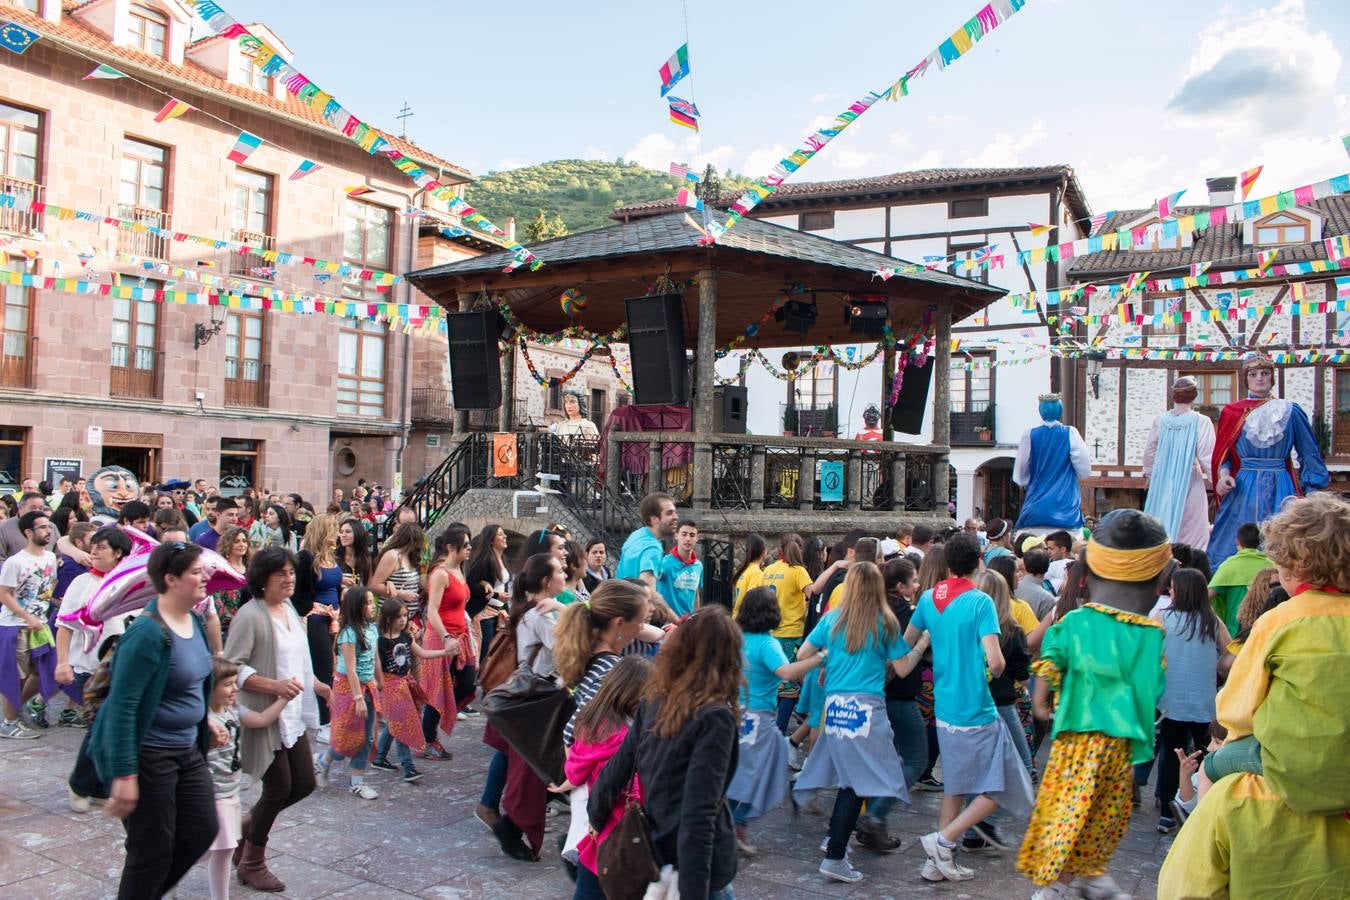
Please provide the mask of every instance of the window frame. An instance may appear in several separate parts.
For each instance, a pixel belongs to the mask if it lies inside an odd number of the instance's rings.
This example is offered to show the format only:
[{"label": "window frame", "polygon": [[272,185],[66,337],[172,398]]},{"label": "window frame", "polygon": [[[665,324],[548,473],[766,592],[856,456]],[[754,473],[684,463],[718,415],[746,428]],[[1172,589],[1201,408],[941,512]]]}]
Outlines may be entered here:
[{"label": "window frame", "polygon": [[[275,249],[276,239],[272,232],[275,225],[276,195],[277,178],[273,173],[237,166],[231,175],[231,224],[232,238],[263,249]],[[235,254],[230,254],[229,270],[231,275],[269,282],[275,280],[273,276],[254,273],[254,268],[268,268],[262,259],[254,254]],[[251,228],[250,217],[258,212],[252,206],[252,199],[262,191],[262,230]],[[241,179],[255,178],[263,182],[261,187],[249,184]],[[238,201],[241,191],[247,200],[242,209]]]},{"label": "window frame", "polygon": [[[1184,317],[1182,321],[1174,323],[1166,323],[1159,325],[1148,323],[1144,332],[1144,337],[1172,337],[1185,338],[1185,324]],[[1176,298],[1180,300],[1178,311],[1184,314],[1186,309],[1187,295],[1185,291],[1160,291],[1145,293],[1145,302],[1154,304],[1153,309],[1157,308],[1156,304]],[[1157,314],[1150,310],[1149,315]],[[1164,307],[1171,303],[1163,303]]]},{"label": "window frame", "polygon": [[[17,181],[29,182],[35,185],[42,183],[43,171],[43,128],[45,115],[42,111],[17,104],[0,101],[0,177]],[[18,154],[14,148],[17,134],[33,134],[33,171],[31,179],[12,171],[15,158],[27,159],[31,157]],[[12,110],[16,113],[33,117],[35,124],[29,124],[3,110]]]},{"label": "window frame", "polygon": [[254,63],[253,57],[238,48],[236,58],[238,65],[234,73],[236,78],[235,82],[245,87],[267,94],[273,94],[274,82],[273,77],[263,73],[262,68]]},{"label": "window frame", "polygon": [[[965,413],[983,412],[995,404],[996,395],[995,367],[991,365],[985,368],[967,368],[967,363],[987,359],[992,363],[995,355],[992,351],[973,350],[968,352],[962,351],[961,356],[966,360],[959,362],[958,357],[953,356],[949,373],[949,397],[952,412]],[[982,401],[977,401],[974,397],[975,390],[971,376],[976,374],[984,374],[986,398]],[[976,410],[971,407],[977,402],[983,402],[986,409]],[[958,376],[960,380],[961,398],[957,398]]]},{"label": "window frame", "polygon": [[[1254,244],[1259,247],[1273,247],[1299,245],[1311,242],[1313,229],[1311,220],[1286,210],[1278,210],[1252,223],[1252,235]],[[1284,236],[1287,229],[1302,228],[1304,237],[1300,240],[1287,240]],[[1274,241],[1263,240],[1261,236],[1264,229],[1275,229],[1281,239]],[[1293,220],[1293,223],[1277,224],[1268,224],[1281,217],[1286,217]]]},{"label": "window frame", "polygon": [[[145,3],[133,2],[128,5],[129,26],[128,33],[130,38],[129,46],[160,58],[168,58],[170,24],[170,17],[164,12]],[[163,30],[157,41],[153,36],[151,29],[156,26]],[[158,50],[146,45],[158,42],[159,46]]]},{"label": "window frame", "polygon": [[[219,482],[222,486],[227,475],[234,476],[233,472],[226,472],[224,462],[226,457],[252,459],[253,477],[248,485],[256,490],[262,482],[262,468],[266,441],[258,439],[220,437],[220,443],[218,472]],[[234,490],[233,485],[231,488],[222,490],[220,495],[230,497],[242,495],[242,487],[237,494],[225,492]],[[230,442],[252,445],[249,449],[230,447],[225,446]]]},{"label": "window frame", "polygon": [[[33,341],[36,293],[34,288],[16,285],[0,285],[0,385],[11,388],[33,388],[33,374],[35,342]],[[11,307],[22,308],[25,325],[22,331],[9,329],[9,312]],[[8,353],[11,344],[21,348],[21,353]],[[23,298],[22,303],[10,303],[15,294]]]},{"label": "window frame", "polygon": [[[980,241],[972,243],[957,243],[949,240],[948,247],[948,258],[953,264],[953,273],[960,277],[988,284],[990,277],[990,267],[986,266],[972,271],[966,271],[963,267],[955,265],[955,259],[958,254],[971,252],[988,246],[988,241]],[[987,309],[980,311],[985,313],[987,322]]]},{"label": "window frame", "polygon": [[[374,319],[344,319],[339,332],[336,383],[336,414],[347,416],[371,416],[385,419],[388,406],[388,352],[387,325]],[[379,337],[381,360],[379,377],[364,375],[367,338]],[[344,373],[344,343],[349,339],[354,341],[354,353],[349,372]],[[379,406],[362,400],[363,396],[377,393],[369,385],[378,385]],[[355,393],[349,401],[343,399],[343,392]]]},{"label": "window frame", "polygon": [[[836,227],[835,210],[806,211],[801,213],[799,217],[799,231],[812,232],[831,230]],[[815,224],[808,224],[809,217],[818,217]]]},{"label": "window frame", "polygon": [[31,429],[26,427],[10,426],[2,426],[0,430],[0,447],[18,447],[18,470],[10,474],[14,479],[13,485],[0,484],[0,488],[11,488],[11,491],[17,491],[21,485],[24,473],[28,468],[29,441],[31,434]]},{"label": "window frame", "polygon": [[[268,329],[266,316],[262,311],[229,309],[222,325],[224,356],[225,401],[227,406],[237,406],[259,408],[266,406],[265,397]],[[248,356],[246,346],[250,339],[247,333],[247,324],[256,321],[258,329],[256,358]],[[245,375],[249,361],[256,365],[256,377],[251,379]],[[235,375],[231,377],[229,369],[232,362],[235,367]],[[231,347],[232,341],[234,345],[233,353]]]},{"label": "window frame", "polygon": [[[987,217],[989,213],[989,197],[973,197],[953,199],[948,202],[948,219],[975,218]],[[962,203],[968,206],[960,208],[968,210],[971,203],[977,205],[979,211],[957,211]]]},{"label": "window frame", "polygon": [[[127,384],[150,382],[141,393],[133,389],[116,394],[110,375],[110,395],[130,397],[140,399],[162,399],[161,370],[160,360],[163,338],[163,304],[151,300],[114,297],[112,305],[113,332],[110,336],[110,370],[122,369],[128,373],[125,379]],[[153,310],[153,344],[149,346],[143,345],[137,337],[139,330],[144,324],[140,314],[146,309]],[[116,348],[121,345],[116,339],[116,326],[119,321],[127,322],[127,340],[125,344],[126,365],[118,365],[116,361]],[[142,278],[144,290],[163,290],[163,282]],[[151,363],[150,367],[141,367],[135,363],[141,350],[147,351]],[[119,317],[117,307],[118,302],[128,303],[128,317],[124,320]]]},{"label": "window frame", "polygon": [[[1201,370],[1185,370],[1177,372],[1177,377],[1189,376],[1195,379],[1197,384],[1197,396],[1192,406],[1219,410],[1224,406],[1238,399],[1239,382],[1236,371],[1220,369],[1203,369]],[[1215,400],[1215,387],[1212,381],[1225,377],[1229,383],[1227,400]]]},{"label": "window frame", "polygon": [[[168,213],[169,204],[172,148],[124,133],[119,159],[123,162],[134,162],[137,166],[135,180],[130,182],[125,178],[125,166],[119,173],[118,202],[120,206]],[[146,185],[145,171],[158,167],[162,172],[162,178],[159,186],[160,200],[157,205],[144,201]],[[123,188],[129,185],[135,185],[135,200],[129,203],[125,201]],[[163,157],[158,161],[150,154],[140,152],[140,147],[162,151]]]}]

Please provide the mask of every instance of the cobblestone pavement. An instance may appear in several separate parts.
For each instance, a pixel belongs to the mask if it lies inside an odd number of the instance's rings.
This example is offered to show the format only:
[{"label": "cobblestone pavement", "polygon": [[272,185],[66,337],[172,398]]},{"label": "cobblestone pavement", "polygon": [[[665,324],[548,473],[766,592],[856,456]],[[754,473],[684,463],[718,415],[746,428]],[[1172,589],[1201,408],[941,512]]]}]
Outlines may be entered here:
[{"label": "cobblestone pavement", "polygon": [[[280,816],[269,846],[269,866],[287,885],[286,897],[439,898],[570,898],[572,887],[558,860],[554,842],[566,829],[566,818],[551,818],[544,860],[531,864],[509,860],[500,853],[490,833],[471,815],[482,789],[490,751],[481,742],[481,717],[460,722],[447,744],[455,759],[444,762],[418,761],[428,776],[418,785],[405,785],[392,773],[376,773],[369,780],[381,793],[376,801],[362,801],[348,794],[335,766],[333,783]],[[0,895],[34,900],[113,897],[123,858],[121,825],[97,811],[78,816],[67,808],[65,782],[81,732],[53,727],[38,741],[0,740]],[[853,862],[867,877],[854,886],[831,882],[816,873],[821,856],[817,848],[827,824],[825,816],[804,812],[795,823],[787,809],[776,810],[754,826],[751,840],[761,851],[755,859],[742,861],[735,883],[737,898],[838,897],[871,898],[929,896],[996,898],[1030,897],[1033,887],[1014,870],[1015,851],[961,857],[977,874],[972,882],[929,884],[917,875],[924,855],[916,838],[934,828],[939,795],[918,793],[909,811],[891,813],[891,831],[904,841],[899,851],[882,856],[854,847]],[[1154,898],[1158,871],[1171,839],[1156,833],[1151,802],[1136,813],[1113,862],[1113,874],[1136,898]],[[199,864],[177,887],[178,898],[207,897],[205,871]],[[235,896],[262,896],[236,883],[231,886]],[[255,785],[244,792],[245,810],[258,794]]]}]

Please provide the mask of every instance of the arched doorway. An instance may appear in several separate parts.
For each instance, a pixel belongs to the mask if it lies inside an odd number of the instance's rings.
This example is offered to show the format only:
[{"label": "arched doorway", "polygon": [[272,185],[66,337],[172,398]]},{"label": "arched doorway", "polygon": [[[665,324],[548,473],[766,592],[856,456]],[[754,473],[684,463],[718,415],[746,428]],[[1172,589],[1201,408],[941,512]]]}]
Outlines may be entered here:
[{"label": "arched doorway", "polygon": [[987,520],[994,517],[1015,521],[1020,513],[1022,498],[1022,491],[1012,480],[1014,458],[1002,456],[990,459],[976,469],[976,479],[983,484],[982,498],[983,504],[977,503],[981,514]]}]

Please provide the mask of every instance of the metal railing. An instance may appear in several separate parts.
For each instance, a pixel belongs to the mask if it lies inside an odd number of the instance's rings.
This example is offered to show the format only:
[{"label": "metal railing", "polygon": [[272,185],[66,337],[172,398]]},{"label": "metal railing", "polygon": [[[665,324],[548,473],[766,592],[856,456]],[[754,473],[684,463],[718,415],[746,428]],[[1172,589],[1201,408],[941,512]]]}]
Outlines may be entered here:
[{"label": "metal railing", "polygon": [[454,411],[449,390],[443,387],[411,387],[410,412],[412,421],[449,424],[454,422]]},{"label": "metal railing", "polygon": [[0,232],[27,235],[42,231],[43,221],[42,213],[33,211],[31,204],[35,201],[42,202],[45,198],[45,187],[41,184],[12,176],[0,174],[0,193],[14,196],[13,205],[0,205]]},{"label": "metal railing", "polygon": [[268,387],[270,383],[270,364],[260,364],[257,360],[245,360],[238,362],[241,368],[240,377],[224,379],[225,406],[253,408],[265,408],[268,404]]},{"label": "metal railing", "polygon": [[0,386],[8,388],[34,388],[34,366],[38,340],[36,335],[12,334],[4,334],[2,352],[0,352]]},{"label": "metal railing", "polygon": [[[229,275],[271,282],[275,277],[275,264],[268,262],[253,252],[235,251],[229,255]],[[231,233],[232,240],[246,245],[254,251],[276,250],[276,237],[240,229],[233,229]]]},{"label": "metal railing", "polygon": [[163,396],[164,352],[115,344],[113,348],[113,364],[110,368],[110,395],[117,397],[160,400]]},{"label": "metal railing", "polygon": [[[118,232],[118,251],[144,258],[163,260],[167,259],[170,239],[159,234],[132,226],[123,225]],[[138,225],[162,229],[169,229],[171,220],[170,213],[163,210],[135,205],[118,205],[118,218],[132,221]]]},{"label": "metal railing", "polygon": [[950,439],[953,444],[966,445],[992,445],[994,441],[993,433],[994,427],[994,411],[990,403],[971,404],[972,409],[959,411],[953,410],[950,414]]}]

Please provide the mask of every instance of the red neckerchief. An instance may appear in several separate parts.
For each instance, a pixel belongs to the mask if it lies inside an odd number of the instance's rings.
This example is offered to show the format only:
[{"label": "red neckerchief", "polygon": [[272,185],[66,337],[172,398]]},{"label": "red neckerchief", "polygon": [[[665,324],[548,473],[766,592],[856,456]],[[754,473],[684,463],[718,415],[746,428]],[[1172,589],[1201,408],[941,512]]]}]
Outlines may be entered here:
[{"label": "red neckerchief", "polygon": [[948,605],[956,598],[968,591],[975,589],[975,585],[969,580],[962,577],[943,580],[933,587],[932,598],[934,605],[939,613],[943,613]]},{"label": "red neckerchief", "polygon": [[691,556],[687,560],[680,556],[678,550],[678,546],[671,548],[670,554],[678,559],[687,566],[692,564],[697,561],[697,556],[696,549],[691,551]]},{"label": "red neckerchief", "polygon": [[1329,585],[1315,586],[1305,583],[1299,583],[1291,596],[1297,596],[1305,592],[1314,590],[1320,592],[1338,594],[1350,594],[1350,592],[1334,585]]},{"label": "red neckerchief", "polygon": [[86,570],[88,574],[91,574],[100,579],[106,576],[107,573],[92,567]]}]

